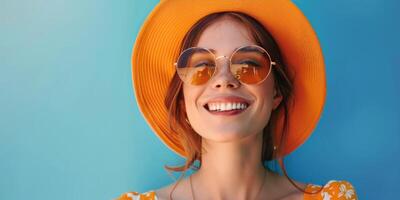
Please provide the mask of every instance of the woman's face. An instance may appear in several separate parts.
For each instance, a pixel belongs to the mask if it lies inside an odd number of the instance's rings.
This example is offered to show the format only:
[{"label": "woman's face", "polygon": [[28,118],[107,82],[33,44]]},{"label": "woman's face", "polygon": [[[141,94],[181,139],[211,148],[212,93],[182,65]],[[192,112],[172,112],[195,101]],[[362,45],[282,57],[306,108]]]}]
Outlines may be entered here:
[{"label": "woman's face", "polygon": [[[183,86],[184,100],[188,119],[193,129],[204,139],[219,142],[225,142],[239,139],[260,133],[267,124],[270,118],[271,111],[277,107],[282,99],[279,95],[274,98],[276,93],[274,86],[274,78],[272,72],[262,83],[255,85],[244,85],[234,78],[229,69],[229,59],[222,58],[217,60],[217,69],[213,77],[206,83],[202,85],[190,85],[185,83]],[[247,30],[243,25],[229,18],[225,17],[215,22],[205,29],[199,39],[197,46],[215,50],[216,57],[223,55],[230,56],[236,48],[247,45],[256,44]],[[205,106],[212,107],[211,103],[215,106],[225,104],[226,107],[229,103],[244,103],[245,101],[249,106],[239,113],[227,115],[229,112],[210,112]]]}]

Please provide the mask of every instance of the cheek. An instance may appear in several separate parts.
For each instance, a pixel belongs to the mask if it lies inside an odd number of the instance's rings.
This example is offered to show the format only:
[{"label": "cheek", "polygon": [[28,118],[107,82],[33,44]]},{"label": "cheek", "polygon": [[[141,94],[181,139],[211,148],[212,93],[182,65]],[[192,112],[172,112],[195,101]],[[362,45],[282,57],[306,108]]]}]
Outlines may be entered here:
[{"label": "cheek", "polygon": [[194,108],[195,106],[194,101],[191,100],[192,98],[188,96],[186,96],[184,97],[185,101],[184,99],[186,113],[188,117],[193,114]]},{"label": "cheek", "polygon": [[202,92],[201,88],[197,88],[189,87],[188,88],[184,88],[183,92],[184,94],[184,100],[187,118],[189,122],[192,129],[198,133],[202,133],[206,131],[204,126],[205,121],[204,116],[202,117],[205,113],[201,109],[201,105],[197,105],[197,102],[202,93]]},{"label": "cheek", "polygon": [[264,105],[268,105],[269,106],[273,104],[274,94],[274,88],[273,79],[267,79],[263,84],[256,88],[254,92],[257,96],[257,99],[260,99]]},{"label": "cheek", "polygon": [[[258,99],[258,105],[256,106],[260,106],[254,111],[260,113],[254,114],[260,117],[259,119],[263,121],[266,121],[266,123],[269,121],[270,115],[273,109],[274,103],[273,101],[274,97],[274,89],[273,82],[270,81],[266,83],[259,86],[262,86],[258,88],[254,91],[253,91],[256,96],[256,99]],[[264,120],[267,118],[269,120]]]},{"label": "cheek", "polygon": [[200,91],[197,89],[191,87],[189,88],[188,86],[184,86],[183,89],[183,93],[185,106],[186,112],[188,117],[193,115],[193,114],[197,109],[196,103],[198,98],[200,94]]}]

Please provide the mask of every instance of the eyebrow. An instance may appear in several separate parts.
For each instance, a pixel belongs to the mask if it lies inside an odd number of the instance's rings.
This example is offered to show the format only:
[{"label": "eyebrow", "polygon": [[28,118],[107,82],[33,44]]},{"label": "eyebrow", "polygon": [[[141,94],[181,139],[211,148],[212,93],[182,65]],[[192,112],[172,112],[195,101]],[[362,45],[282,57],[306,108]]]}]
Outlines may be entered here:
[{"label": "eyebrow", "polygon": [[[212,53],[216,54],[216,50],[211,48],[209,49]],[[234,52],[241,47],[237,47],[239,48],[235,48],[232,52]]]},{"label": "eyebrow", "polygon": [[[250,52],[256,50],[256,48],[251,46],[247,46],[247,47],[242,49],[246,52]],[[205,48],[211,51],[212,53],[216,54],[216,50],[211,48]],[[240,48],[245,47],[243,46],[235,48],[232,52],[234,52]]]}]

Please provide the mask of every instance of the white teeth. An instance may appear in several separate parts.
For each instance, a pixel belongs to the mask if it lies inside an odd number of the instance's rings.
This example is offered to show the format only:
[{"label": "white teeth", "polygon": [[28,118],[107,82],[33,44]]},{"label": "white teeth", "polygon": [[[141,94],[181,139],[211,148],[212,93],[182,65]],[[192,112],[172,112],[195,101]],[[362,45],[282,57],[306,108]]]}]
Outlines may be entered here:
[{"label": "white teeth", "polygon": [[232,110],[232,103],[225,104],[228,106],[226,106],[226,110]]},{"label": "white teeth", "polygon": [[207,104],[210,111],[221,111],[238,110],[243,110],[247,108],[247,104],[245,103],[240,103],[230,102],[228,103],[209,103]]},{"label": "white teeth", "polygon": [[226,110],[226,104],[221,104],[220,110],[224,110],[222,111]]}]

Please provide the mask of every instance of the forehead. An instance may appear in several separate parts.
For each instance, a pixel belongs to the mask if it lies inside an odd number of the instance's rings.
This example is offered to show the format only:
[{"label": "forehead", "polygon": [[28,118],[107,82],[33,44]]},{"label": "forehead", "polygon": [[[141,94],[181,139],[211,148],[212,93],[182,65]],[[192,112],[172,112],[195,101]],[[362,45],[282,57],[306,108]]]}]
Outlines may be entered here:
[{"label": "forehead", "polygon": [[211,24],[207,27],[205,29],[199,37],[198,42],[196,46],[215,50],[216,54],[226,55],[233,52],[236,49],[242,46],[250,45],[252,44],[256,44],[253,39],[249,31],[244,24],[230,18],[226,17],[219,19]]}]

